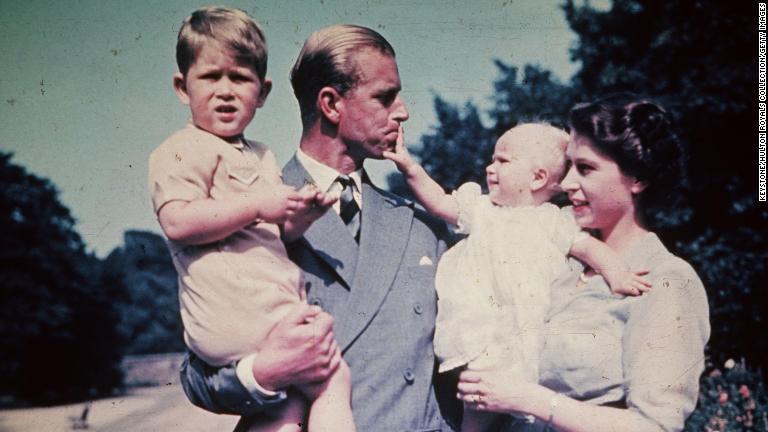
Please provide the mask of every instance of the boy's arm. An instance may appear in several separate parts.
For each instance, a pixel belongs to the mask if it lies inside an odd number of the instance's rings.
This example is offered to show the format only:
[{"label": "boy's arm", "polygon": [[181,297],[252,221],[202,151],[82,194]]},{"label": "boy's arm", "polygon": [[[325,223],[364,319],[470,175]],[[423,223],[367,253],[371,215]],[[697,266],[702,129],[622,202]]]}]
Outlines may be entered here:
[{"label": "boy's arm", "polygon": [[446,193],[441,186],[431,178],[421,165],[415,162],[410,155],[404,145],[403,132],[401,126],[394,152],[384,152],[383,156],[387,159],[392,160],[403,175],[418,201],[422,204],[429,213],[453,225],[458,224],[459,208],[456,199],[451,195]]},{"label": "boy's arm", "polygon": [[308,204],[304,209],[295,212],[285,220],[283,225],[282,236],[283,241],[287,243],[294,241],[301,237],[313,222],[322,216],[339,198],[338,194],[328,194],[318,190],[310,185],[305,185],[299,192]]},{"label": "boy's arm", "polygon": [[205,244],[223,239],[259,219],[272,223],[281,223],[296,211],[300,211],[309,205],[302,200],[302,196],[291,187],[284,185],[270,185],[251,192],[232,196],[222,200],[214,200],[210,198],[190,201],[171,201],[161,207],[158,212],[158,218],[163,231],[169,239],[184,244]]},{"label": "boy's arm", "polygon": [[605,278],[614,293],[632,296],[636,296],[651,290],[651,284],[641,277],[647,274],[648,270],[631,271],[619,255],[603,242],[591,236],[586,236],[573,243],[569,252],[574,257],[586,263]]}]

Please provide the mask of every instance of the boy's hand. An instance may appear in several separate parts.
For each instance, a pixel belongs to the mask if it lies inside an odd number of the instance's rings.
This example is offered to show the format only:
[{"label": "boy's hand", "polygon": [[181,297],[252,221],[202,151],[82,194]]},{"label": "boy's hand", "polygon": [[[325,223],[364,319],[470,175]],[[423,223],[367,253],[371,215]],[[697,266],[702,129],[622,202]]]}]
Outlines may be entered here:
[{"label": "boy's hand", "polygon": [[638,296],[651,290],[652,284],[642,277],[648,274],[649,270],[631,271],[627,269],[622,269],[615,271],[605,271],[603,275],[606,280],[609,284],[613,293],[628,296]]},{"label": "boy's hand", "polygon": [[416,165],[416,163],[408,152],[406,147],[404,144],[404,131],[402,126],[400,126],[399,131],[394,150],[394,152],[387,151],[383,152],[383,157],[394,162],[400,172],[406,174],[412,166]]},{"label": "boy's hand", "polygon": [[293,241],[299,238],[313,222],[323,215],[339,198],[338,194],[328,194],[321,191],[312,185],[304,185],[298,192],[301,197],[301,204],[285,221],[283,227],[283,240],[287,242]]},{"label": "boy's hand", "polygon": [[260,218],[269,223],[280,224],[297,212],[302,211],[307,205],[302,195],[297,191],[292,186],[282,185],[272,185],[265,187],[261,196],[258,213]]}]

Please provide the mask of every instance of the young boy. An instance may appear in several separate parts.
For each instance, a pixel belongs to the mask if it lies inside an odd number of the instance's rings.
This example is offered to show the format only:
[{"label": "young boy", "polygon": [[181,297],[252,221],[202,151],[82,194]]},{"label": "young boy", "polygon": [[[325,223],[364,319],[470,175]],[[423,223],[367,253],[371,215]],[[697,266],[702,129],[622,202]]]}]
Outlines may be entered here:
[{"label": "young boy", "polygon": [[[217,7],[207,7],[198,10],[185,20],[179,32],[176,55],[179,72],[174,75],[173,84],[180,101],[191,108],[192,123],[169,137],[149,157],[149,185],[155,210],[168,242],[179,277],[181,314],[186,345],[207,363],[216,366],[231,363],[256,352],[272,326],[304,303],[301,270],[288,259],[278,224],[283,224],[285,238],[295,239],[337,199],[308,187],[298,191],[282,184],[281,175],[274,156],[264,144],[244,139],[243,131],[266,100],[272,82],[266,77],[267,49],[263,33],[257,24],[242,11]],[[348,367],[344,362],[326,382],[301,390],[312,402],[308,423],[300,396],[289,396],[289,408],[281,411],[279,418],[261,418],[251,425],[251,430],[302,431],[302,424],[308,424],[309,430],[354,431],[350,402],[351,391]]]}]

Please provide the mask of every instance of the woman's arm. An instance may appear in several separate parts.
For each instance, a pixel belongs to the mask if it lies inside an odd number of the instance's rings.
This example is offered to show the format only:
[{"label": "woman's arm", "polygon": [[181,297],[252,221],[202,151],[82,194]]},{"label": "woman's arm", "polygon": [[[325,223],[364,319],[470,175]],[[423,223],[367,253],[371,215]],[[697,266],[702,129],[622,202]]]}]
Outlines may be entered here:
[{"label": "woman's arm", "polygon": [[468,371],[461,372],[458,388],[458,396],[470,409],[502,413],[521,413],[533,415],[541,422],[549,422],[555,430],[573,432],[614,432],[618,430],[630,432],[664,431],[660,426],[633,410],[599,406],[576,400],[557,393],[541,385],[525,382],[502,370],[486,371]]}]

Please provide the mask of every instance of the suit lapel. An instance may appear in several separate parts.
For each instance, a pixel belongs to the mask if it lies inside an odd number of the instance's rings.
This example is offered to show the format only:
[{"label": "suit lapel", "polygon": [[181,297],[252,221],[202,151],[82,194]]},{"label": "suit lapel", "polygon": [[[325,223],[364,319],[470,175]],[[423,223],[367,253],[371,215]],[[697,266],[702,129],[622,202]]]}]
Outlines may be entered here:
[{"label": "suit lapel", "polygon": [[[349,289],[353,284],[358,256],[358,245],[339,216],[330,208],[326,213],[312,224],[304,234],[304,240],[318,257],[331,267],[341,279],[342,283]],[[299,188],[308,183],[314,182],[295,156],[286,164],[283,170],[283,179],[286,184]]]},{"label": "suit lapel", "polygon": [[412,209],[404,202],[385,196],[368,182],[363,181],[363,197],[361,234],[359,252],[357,260],[357,269],[345,316],[337,319],[334,331],[339,344],[343,350],[347,348],[375,316],[389,292],[399,269],[404,251],[408,241],[413,215]]}]

